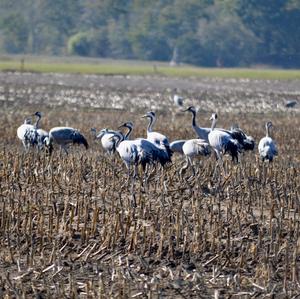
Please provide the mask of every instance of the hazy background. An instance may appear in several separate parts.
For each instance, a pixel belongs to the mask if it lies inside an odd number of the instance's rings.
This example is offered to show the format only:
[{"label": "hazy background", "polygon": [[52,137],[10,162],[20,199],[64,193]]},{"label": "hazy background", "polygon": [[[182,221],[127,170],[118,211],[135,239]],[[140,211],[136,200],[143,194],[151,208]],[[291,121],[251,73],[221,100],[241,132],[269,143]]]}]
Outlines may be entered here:
[{"label": "hazy background", "polygon": [[155,0],[41,0],[0,0],[0,54],[74,55],[108,58],[169,61],[187,63],[203,66],[253,66],[257,65],[296,68],[300,67],[300,0]]}]

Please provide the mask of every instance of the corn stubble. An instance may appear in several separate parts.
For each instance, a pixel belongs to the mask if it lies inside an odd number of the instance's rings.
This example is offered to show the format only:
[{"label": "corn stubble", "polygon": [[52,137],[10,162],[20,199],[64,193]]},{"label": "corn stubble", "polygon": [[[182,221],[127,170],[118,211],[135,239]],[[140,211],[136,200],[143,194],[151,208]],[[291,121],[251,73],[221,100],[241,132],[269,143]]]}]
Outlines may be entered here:
[{"label": "corn stubble", "polygon": [[[24,154],[16,140],[11,140],[14,128],[9,129],[1,136],[10,146],[2,146],[0,154],[1,167],[0,210],[0,297],[10,298],[43,297],[70,298],[161,298],[165,297],[186,298],[245,298],[271,296],[293,297],[300,293],[299,274],[300,235],[299,230],[300,186],[299,173],[300,157],[299,130],[287,131],[289,118],[284,116],[276,118],[276,139],[279,146],[279,156],[273,164],[262,163],[254,153],[246,153],[237,166],[226,160],[225,166],[230,176],[227,180],[213,177],[215,160],[211,158],[199,161],[195,178],[189,178],[189,169],[181,181],[178,173],[183,160],[179,157],[163,172],[157,168],[145,186],[142,177],[134,182],[126,182],[127,173],[120,159],[107,157],[96,143],[90,139],[91,149],[87,152],[75,146],[69,155],[60,156],[57,150],[51,158],[35,152]],[[257,139],[263,135],[263,125],[258,133],[252,126],[250,117],[243,120],[243,128]],[[171,139],[179,139],[178,133],[185,136],[186,132],[171,127],[161,129],[166,130]],[[81,127],[85,129],[88,117],[82,115]],[[137,136],[144,134],[144,130],[136,128]]]}]

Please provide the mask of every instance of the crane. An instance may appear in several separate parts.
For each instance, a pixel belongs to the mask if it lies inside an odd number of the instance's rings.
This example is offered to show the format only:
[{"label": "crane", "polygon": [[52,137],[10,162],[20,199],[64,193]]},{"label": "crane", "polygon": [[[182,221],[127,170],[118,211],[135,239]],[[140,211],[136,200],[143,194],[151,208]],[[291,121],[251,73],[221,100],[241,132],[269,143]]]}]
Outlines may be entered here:
[{"label": "crane", "polygon": [[179,94],[174,94],[173,97],[173,101],[176,106],[181,107],[183,106],[183,101],[184,101],[183,97],[178,95]]},{"label": "crane", "polygon": [[17,136],[22,142],[25,151],[28,151],[31,145],[33,145],[33,140],[30,139],[30,137],[34,131],[34,127],[31,123],[31,119],[30,118],[26,118],[21,126],[18,127],[17,132]]},{"label": "crane", "polygon": [[105,128],[95,135],[96,139],[100,139],[101,141],[102,148],[110,155],[112,155],[115,153],[116,149],[116,140],[113,138],[110,137],[114,137],[117,132],[117,131],[112,130]]},{"label": "crane", "polygon": [[25,151],[29,151],[30,146],[34,147],[36,145],[41,145],[39,142],[41,139],[39,135],[38,129],[38,125],[41,118],[41,112],[35,112],[33,116],[34,116],[38,117],[34,125],[31,124],[31,119],[27,118],[24,122],[17,130],[17,134],[18,138],[22,141]]},{"label": "crane", "polygon": [[153,143],[158,147],[166,152],[168,156],[169,160],[168,162],[171,162],[172,152],[170,148],[170,146],[168,138],[164,135],[158,132],[154,132],[152,129],[156,121],[156,116],[154,112],[152,110],[144,115],[143,114],[142,118],[147,118],[149,119],[149,123],[147,129],[147,140],[148,140]]},{"label": "crane", "polygon": [[225,175],[225,171],[222,158],[222,155],[228,152],[231,155],[232,159],[238,161],[238,154],[241,150],[241,147],[239,143],[235,138],[234,140],[228,131],[220,129],[215,129],[216,124],[217,120],[217,114],[213,113],[210,119],[212,122],[211,131],[208,135],[208,140],[210,145],[214,150],[216,154],[218,162],[222,169]]},{"label": "crane", "polygon": [[129,140],[124,140],[124,136],[123,134],[119,132],[115,132],[114,136],[110,137],[112,139],[116,138],[116,150],[123,161],[128,171],[128,179],[130,176],[131,166],[135,167],[134,168],[134,172],[133,177],[135,178],[137,175],[137,168],[139,164],[142,164],[144,170],[146,165],[146,164],[150,163],[151,159],[150,155],[144,150],[144,148],[137,143],[133,141]]},{"label": "crane", "polygon": [[276,144],[270,136],[270,128],[273,127],[271,120],[265,123],[266,132],[266,136],[262,138],[259,142],[258,148],[259,154],[261,158],[263,161],[267,160],[272,163],[274,156],[278,156],[278,152]]},{"label": "crane", "polygon": [[[130,140],[130,141],[143,149],[147,154],[150,158],[147,162],[147,164],[153,164],[156,162],[160,163],[163,166],[170,161],[169,157],[166,151],[147,139],[141,138],[136,138],[138,139]],[[133,123],[131,122],[127,122],[123,124],[118,128],[124,127],[128,128],[128,131],[124,138],[124,139],[128,138],[133,128]],[[146,164],[143,165],[143,162],[142,164],[144,169],[146,166]]]},{"label": "crane", "polygon": [[191,112],[192,114],[192,126],[198,137],[203,140],[208,141],[208,134],[210,133],[211,129],[212,128],[203,128],[197,125],[196,120],[196,108],[193,106],[191,106],[186,109],[182,111],[185,112]]},{"label": "crane", "polygon": [[61,150],[63,149],[64,150],[66,154],[68,154],[68,150],[67,149],[70,144],[83,144],[87,150],[89,146],[87,141],[83,135],[76,129],[69,127],[53,127],[49,132],[49,137],[45,137],[45,143],[49,149],[49,153],[51,154],[53,149],[53,144],[56,144],[60,146]]},{"label": "crane", "polygon": [[195,176],[195,170],[193,164],[193,158],[197,157],[198,156],[207,156],[211,154],[211,148],[208,142],[202,139],[190,139],[185,142],[182,147],[183,152],[186,158],[186,163],[180,170],[180,176],[182,176],[182,172],[188,168],[189,166],[191,167],[193,172],[193,176]]}]

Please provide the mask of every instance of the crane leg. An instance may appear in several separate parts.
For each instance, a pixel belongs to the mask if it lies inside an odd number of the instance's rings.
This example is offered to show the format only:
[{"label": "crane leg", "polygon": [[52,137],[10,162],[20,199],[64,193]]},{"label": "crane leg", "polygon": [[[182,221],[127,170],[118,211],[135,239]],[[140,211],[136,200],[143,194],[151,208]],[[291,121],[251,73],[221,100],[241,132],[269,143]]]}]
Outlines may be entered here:
[{"label": "crane leg", "polygon": [[22,143],[26,153],[27,151],[28,153],[28,149],[27,144],[25,140],[22,140]]},{"label": "crane leg", "polygon": [[182,175],[183,171],[184,173],[187,168],[188,168],[189,164],[188,156],[186,156],[185,163],[181,168],[179,171],[179,175],[181,180],[183,179]]},{"label": "crane leg", "polygon": [[218,159],[218,163],[223,174],[226,179],[227,175],[224,167],[224,163],[222,157],[222,156],[219,151],[216,151],[216,152]]},{"label": "crane leg", "polygon": [[188,157],[188,160],[190,165],[192,169],[193,174],[190,178],[194,177],[196,173],[195,174],[195,169],[193,163],[192,162],[192,158],[190,157]]}]

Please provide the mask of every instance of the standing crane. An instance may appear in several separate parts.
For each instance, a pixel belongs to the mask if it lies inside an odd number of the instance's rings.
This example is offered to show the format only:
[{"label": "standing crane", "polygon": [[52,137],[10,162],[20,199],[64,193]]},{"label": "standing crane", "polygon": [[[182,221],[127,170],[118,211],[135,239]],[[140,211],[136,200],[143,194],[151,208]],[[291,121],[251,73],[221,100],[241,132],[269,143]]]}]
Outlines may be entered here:
[{"label": "standing crane", "polygon": [[34,127],[31,123],[31,119],[30,118],[26,118],[24,122],[21,126],[18,127],[17,132],[17,136],[22,142],[24,148],[26,152],[28,151],[33,142],[34,141],[29,139],[31,138],[29,138],[32,134],[29,132],[34,132]]},{"label": "standing crane", "polygon": [[[169,157],[166,151],[157,146],[156,144],[152,142],[147,139],[141,138],[136,138],[138,139],[130,140],[130,141],[137,145],[137,146],[142,148],[142,150],[146,152],[148,157],[150,157],[151,158],[147,160],[147,164],[153,164],[156,162],[160,163],[161,166],[163,166],[167,163],[170,162]],[[128,135],[128,132],[130,135],[132,128],[133,130],[133,126],[132,122],[127,122],[123,124],[118,128],[125,127],[129,130],[128,131],[124,138]],[[143,168],[145,169],[146,165],[142,163]]]},{"label": "standing crane", "polygon": [[273,127],[272,122],[268,121],[265,125],[266,131],[266,136],[261,139],[258,146],[259,155],[263,161],[267,160],[272,163],[274,156],[278,156],[278,152],[276,144],[270,136],[270,128]]},{"label": "standing crane", "polygon": [[203,140],[208,141],[208,134],[210,133],[211,129],[212,128],[203,128],[197,125],[196,120],[196,113],[197,115],[196,108],[193,106],[191,106],[186,109],[182,111],[185,112],[191,112],[192,114],[192,126],[198,137]]},{"label": "standing crane", "polygon": [[41,118],[41,112],[35,112],[34,116],[38,117],[34,125],[31,124],[31,119],[27,118],[24,122],[17,130],[17,134],[18,138],[22,141],[25,151],[28,151],[31,146],[33,147],[36,145],[40,145],[39,141],[40,143],[41,138],[39,138],[39,136],[38,125]]},{"label": "standing crane", "polygon": [[49,137],[45,137],[45,143],[49,149],[49,153],[51,154],[53,149],[53,144],[56,144],[60,146],[61,150],[64,150],[67,155],[68,153],[68,146],[71,144],[83,144],[87,150],[89,148],[88,143],[84,136],[76,129],[69,127],[53,127],[49,132]]},{"label": "standing crane", "polygon": [[222,155],[228,152],[231,155],[232,159],[238,161],[238,154],[241,150],[241,147],[239,143],[236,139],[233,139],[229,132],[225,130],[215,129],[216,124],[217,120],[217,114],[213,113],[210,119],[212,122],[211,131],[208,135],[208,139],[209,143],[214,150],[216,154],[218,162],[224,173],[225,175],[225,171],[223,163]]},{"label": "standing crane", "polygon": [[173,96],[173,100],[174,104],[178,107],[182,107],[183,105],[183,101],[184,101],[183,97],[178,95],[179,94],[174,94]]},{"label": "standing crane", "polygon": [[130,178],[131,166],[135,167],[134,168],[134,172],[133,175],[134,179],[137,175],[137,168],[139,164],[142,164],[144,170],[146,165],[146,164],[150,163],[151,159],[151,158],[147,152],[139,144],[134,142],[135,141],[128,140],[124,140],[124,137],[122,133],[118,132],[116,132],[114,136],[109,138],[113,139],[116,138],[116,150],[119,154],[119,155],[125,164],[128,171],[128,179]]},{"label": "standing crane", "polygon": [[37,140],[36,144],[37,142],[38,149],[43,149],[44,147],[46,138],[50,137],[49,136],[49,134],[46,130],[39,128],[39,123],[40,121],[42,116],[41,112],[36,112],[35,115],[37,118],[35,125]]},{"label": "standing crane", "polygon": [[202,139],[190,139],[185,142],[182,147],[183,152],[186,158],[186,163],[180,170],[180,176],[182,176],[182,172],[186,170],[189,166],[191,167],[193,172],[193,176],[195,176],[195,170],[193,164],[193,158],[197,157],[198,156],[207,156],[211,154],[211,148],[208,142]]},{"label": "standing crane", "polygon": [[168,138],[164,135],[158,132],[154,132],[152,129],[156,121],[156,116],[154,112],[152,111],[148,112],[141,118],[147,118],[149,119],[149,123],[147,129],[147,140],[148,140],[153,143],[158,147],[166,152],[168,156],[169,161],[167,162],[171,162],[172,152],[170,148],[170,146]]}]

